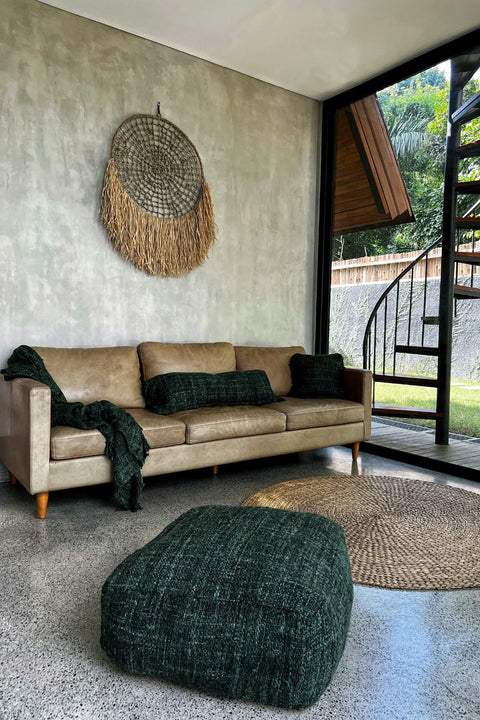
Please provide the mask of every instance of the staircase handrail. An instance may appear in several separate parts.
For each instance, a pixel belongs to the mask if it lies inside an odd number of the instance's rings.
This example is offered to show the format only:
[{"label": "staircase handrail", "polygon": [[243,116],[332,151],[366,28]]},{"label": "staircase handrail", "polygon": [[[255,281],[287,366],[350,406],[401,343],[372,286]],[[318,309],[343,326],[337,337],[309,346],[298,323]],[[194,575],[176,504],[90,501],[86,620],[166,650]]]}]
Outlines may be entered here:
[{"label": "staircase handrail", "polygon": [[[363,364],[366,369],[368,362],[368,339],[372,325],[378,310],[389,293],[400,281],[407,273],[411,272],[414,267],[432,250],[442,243],[443,235],[442,235],[415,258],[409,264],[388,286],[381,295],[377,301],[373,309],[367,322],[362,345],[363,355]],[[480,198],[461,216],[466,219],[480,204]]]}]

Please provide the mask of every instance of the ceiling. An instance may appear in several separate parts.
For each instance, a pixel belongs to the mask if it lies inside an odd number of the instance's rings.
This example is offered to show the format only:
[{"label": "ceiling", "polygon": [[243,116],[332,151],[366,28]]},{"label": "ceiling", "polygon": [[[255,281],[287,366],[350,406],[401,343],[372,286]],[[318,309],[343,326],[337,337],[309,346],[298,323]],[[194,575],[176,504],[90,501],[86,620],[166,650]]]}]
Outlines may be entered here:
[{"label": "ceiling", "polygon": [[45,3],[157,42],[312,98],[323,99],[343,91],[463,34],[480,27],[480,0],[112,0],[39,0]]}]

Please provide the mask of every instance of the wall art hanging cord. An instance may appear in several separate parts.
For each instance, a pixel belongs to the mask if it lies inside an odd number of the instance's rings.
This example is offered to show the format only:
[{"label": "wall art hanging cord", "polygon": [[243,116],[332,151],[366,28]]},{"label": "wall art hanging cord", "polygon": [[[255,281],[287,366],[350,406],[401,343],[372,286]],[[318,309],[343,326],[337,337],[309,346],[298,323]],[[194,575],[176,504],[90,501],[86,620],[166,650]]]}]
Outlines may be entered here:
[{"label": "wall art hanging cord", "polygon": [[124,121],[116,131],[112,143],[111,155],[106,170],[101,201],[101,215],[112,244],[139,269],[149,274],[174,277],[186,274],[203,263],[215,238],[215,228],[213,210],[209,187],[205,180],[201,160],[193,144],[179,128],[159,115],[135,115]]}]

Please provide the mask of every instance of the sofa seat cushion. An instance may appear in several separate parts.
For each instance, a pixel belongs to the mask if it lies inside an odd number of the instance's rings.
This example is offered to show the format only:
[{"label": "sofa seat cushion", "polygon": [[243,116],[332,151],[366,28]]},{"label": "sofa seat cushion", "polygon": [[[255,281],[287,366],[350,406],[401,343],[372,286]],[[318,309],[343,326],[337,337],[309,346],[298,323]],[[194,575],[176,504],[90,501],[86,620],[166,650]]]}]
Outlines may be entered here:
[{"label": "sofa seat cushion", "polygon": [[286,430],[296,430],[315,427],[324,427],[364,421],[364,406],[360,403],[338,398],[318,398],[312,399],[287,397],[283,403],[271,403],[266,407],[286,414]]},{"label": "sofa seat cushion", "polygon": [[[275,410],[264,407],[244,406],[235,406],[233,407],[207,407],[184,411],[167,416],[182,421],[186,426],[186,444],[194,444],[217,440],[281,432],[286,430],[286,415]],[[284,403],[278,403],[279,407]]]},{"label": "sofa seat cushion", "polygon": [[[51,435],[50,450],[52,459],[59,460],[100,455],[104,453],[105,445],[105,437],[97,430],[83,430],[66,426],[51,427]],[[129,408],[128,411],[135,419],[143,429],[145,437],[151,448],[157,448],[183,444],[185,440],[185,424],[171,416],[166,417],[157,415],[144,409],[136,408]]]},{"label": "sofa seat cushion", "polygon": [[182,444],[185,442],[185,435],[186,429],[184,424],[179,420],[174,420],[170,418],[159,416],[146,410],[133,408],[129,408],[128,411],[142,428],[145,436],[151,448],[156,448]]}]

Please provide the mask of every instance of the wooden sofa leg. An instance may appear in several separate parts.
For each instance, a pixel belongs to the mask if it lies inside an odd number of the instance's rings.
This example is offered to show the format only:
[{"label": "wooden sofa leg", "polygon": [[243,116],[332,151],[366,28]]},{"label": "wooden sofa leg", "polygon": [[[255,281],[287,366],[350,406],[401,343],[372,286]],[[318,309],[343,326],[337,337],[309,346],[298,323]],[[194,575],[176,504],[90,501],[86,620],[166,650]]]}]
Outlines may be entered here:
[{"label": "wooden sofa leg", "polygon": [[49,493],[47,492],[41,492],[36,494],[37,504],[37,517],[40,519],[45,519],[46,515]]},{"label": "wooden sofa leg", "polygon": [[9,476],[11,484],[16,484],[17,482],[17,478],[10,472],[9,471]]},{"label": "wooden sofa leg", "polygon": [[352,460],[355,461],[357,460],[359,452],[360,444],[360,442],[356,442],[352,444]]},{"label": "wooden sofa leg", "polygon": [[212,473],[213,475],[217,475],[218,473],[218,465],[214,465],[213,467],[212,465]]}]

